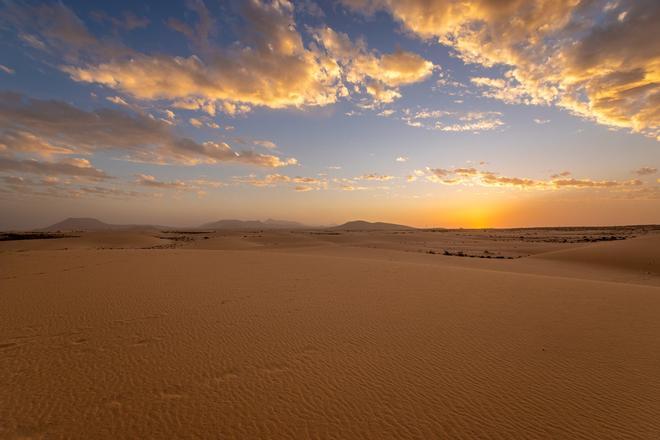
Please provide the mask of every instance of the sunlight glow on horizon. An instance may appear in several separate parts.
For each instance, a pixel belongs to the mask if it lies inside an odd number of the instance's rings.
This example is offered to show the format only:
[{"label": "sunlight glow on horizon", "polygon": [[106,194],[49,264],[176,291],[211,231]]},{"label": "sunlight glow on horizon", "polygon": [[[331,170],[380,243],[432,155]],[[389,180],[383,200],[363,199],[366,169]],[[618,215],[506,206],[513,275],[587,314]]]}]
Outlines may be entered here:
[{"label": "sunlight glow on horizon", "polygon": [[5,43],[0,68],[0,201],[6,213],[0,220],[0,229],[38,227],[68,217],[96,217],[114,223],[152,223],[188,226],[226,218],[251,219],[281,218],[316,225],[338,224],[355,218],[431,227],[502,227],[660,223],[660,84],[660,53],[655,35],[660,27],[660,3],[654,0],[573,2],[511,0],[495,7],[487,0],[416,0],[393,2],[386,0],[165,2],[154,8],[147,3],[122,0],[110,3],[69,0],[50,2],[36,0],[0,4],[0,33]]}]

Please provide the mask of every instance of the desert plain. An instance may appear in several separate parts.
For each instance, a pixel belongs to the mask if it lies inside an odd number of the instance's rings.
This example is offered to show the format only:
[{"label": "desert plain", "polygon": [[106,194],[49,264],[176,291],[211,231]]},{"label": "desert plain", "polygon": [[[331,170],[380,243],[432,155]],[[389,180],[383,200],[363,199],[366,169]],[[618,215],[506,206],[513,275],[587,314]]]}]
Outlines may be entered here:
[{"label": "desert plain", "polygon": [[348,439],[352,438],[561,439],[660,439],[660,228],[654,226],[469,230],[382,228],[366,226],[322,229],[164,230],[157,228],[39,233],[29,238],[8,234],[0,244],[0,438],[99,438]]}]

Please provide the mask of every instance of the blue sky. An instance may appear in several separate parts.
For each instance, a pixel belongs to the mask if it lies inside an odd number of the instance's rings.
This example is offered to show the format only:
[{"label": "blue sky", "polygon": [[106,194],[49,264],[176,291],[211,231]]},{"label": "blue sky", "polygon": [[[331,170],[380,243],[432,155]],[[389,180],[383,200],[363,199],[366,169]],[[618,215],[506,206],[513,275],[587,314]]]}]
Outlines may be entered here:
[{"label": "blue sky", "polygon": [[9,214],[0,220],[1,228],[35,227],[69,216],[95,216],[107,221],[192,225],[220,218],[285,218],[315,224],[332,224],[355,218],[401,222],[419,226],[510,226],[641,223],[660,221],[658,161],[660,50],[657,43],[660,9],[656,2],[507,1],[494,10],[488,2],[349,0],[334,2],[248,0],[244,2],[197,1],[180,2],[4,2],[0,4],[0,92],[0,200]]}]

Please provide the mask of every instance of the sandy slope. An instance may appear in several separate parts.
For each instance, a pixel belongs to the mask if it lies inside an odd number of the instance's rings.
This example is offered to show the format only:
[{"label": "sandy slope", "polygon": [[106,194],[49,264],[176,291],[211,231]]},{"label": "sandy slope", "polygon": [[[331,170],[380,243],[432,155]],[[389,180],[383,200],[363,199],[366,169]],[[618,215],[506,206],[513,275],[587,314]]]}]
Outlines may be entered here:
[{"label": "sandy slope", "polygon": [[536,258],[558,261],[601,266],[605,268],[646,272],[655,275],[660,275],[660,235],[652,235],[630,240],[592,244],[590,246],[540,254]]},{"label": "sandy slope", "polygon": [[[256,246],[264,237],[222,236],[193,243],[208,248],[216,239],[242,250],[226,251],[199,249],[133,250],[4,251],[0,255],[0,438],[129,438],[144,437],[267,438],[531,438],[660,439],[660,291],[658,287],[505,271],[499,266],[519,264],[532,259],[494,261],[415,253],[298,239],[282,244],[288,235],[278,234],[276,240]],[[657,256],[657,246],[625,241],[576,247],[577,254],[624,245]],[[590,274],[609,272],[591,264]],[[557,264],[536,257],[536,264]]]},{"label": "sandy slope", "polygon": [[0,242],[0,252],[5,252],[35,250],[57,250],[90,249],[144,248],[170,244],[169,240],[160,239],[156,236],[161,235],[158,231],[131,230],[129,231],[98,231],[88,232],[68,233],[71,237],[55,239],[39,240],[24,240]]}]

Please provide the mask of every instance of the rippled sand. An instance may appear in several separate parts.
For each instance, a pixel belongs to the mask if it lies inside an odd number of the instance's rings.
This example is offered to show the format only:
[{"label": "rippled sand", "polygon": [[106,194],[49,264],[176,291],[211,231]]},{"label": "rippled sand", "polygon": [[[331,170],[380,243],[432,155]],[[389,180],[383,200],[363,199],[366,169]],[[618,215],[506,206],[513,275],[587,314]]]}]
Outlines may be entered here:
[{"label": "rippled sand", "polygon": [[[331,235],[296,232],[231,232],[198,234],[191,240],[162,240],[156,232],[82,234],[77,238],[0,243],[0,438],[265,438],[658,439],[660,430],[660,235],[649,233],[610,242],[563,242],[554,232],[522,240],[519,233],[347,233]],[[444,249],[474,254],[473,259],[441,255]],[[479,258],[483,255],[511,256],[515,259]]]}]

